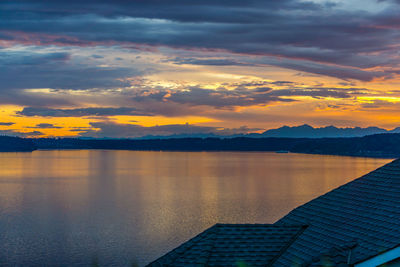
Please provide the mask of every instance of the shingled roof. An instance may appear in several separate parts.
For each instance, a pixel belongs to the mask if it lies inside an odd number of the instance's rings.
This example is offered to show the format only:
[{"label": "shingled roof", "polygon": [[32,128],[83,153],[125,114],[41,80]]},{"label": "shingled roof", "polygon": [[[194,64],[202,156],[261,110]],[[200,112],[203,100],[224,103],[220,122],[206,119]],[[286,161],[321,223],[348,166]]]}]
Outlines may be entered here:
[{"label": "shingled roof", "polygon": [[277,226],[269,224],[217,224],[215,225],[154,262],[147,266],[237,266],[241,264],[253,266],[265,266],[273,262],[296,238],[306,228],[302,226]]},{"label": "shingled roof", "polygon": [[273,225],[227,225],[217,224],[149,265],[150,266],[235,266],[240,262],[253,266],[347,266],[361,262],[400,245],[400,160],[396,160],[368,174],[315,199],[295,209]]}]

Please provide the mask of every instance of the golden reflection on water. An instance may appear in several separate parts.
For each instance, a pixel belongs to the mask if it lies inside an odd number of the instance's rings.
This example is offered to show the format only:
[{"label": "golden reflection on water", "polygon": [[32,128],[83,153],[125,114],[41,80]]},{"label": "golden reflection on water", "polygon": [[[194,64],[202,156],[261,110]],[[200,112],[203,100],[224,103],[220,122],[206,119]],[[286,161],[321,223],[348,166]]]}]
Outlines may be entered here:
[{"label": "golden reflection on water", "polygon": [[208,227],[218,222],[233,223],[272,223],[294,208],[328,191],[368,172],[390,161],[385,159],[358,158],[314,155],[232,152],[158,152],[77,150],[79,151],[36,151],[32,153],[0,153],[0,264],[53,264],[61,260],[69,264],[88,263],[94,255],[102,265],[128,265],[134,259],[143,264],[159,256]]}]

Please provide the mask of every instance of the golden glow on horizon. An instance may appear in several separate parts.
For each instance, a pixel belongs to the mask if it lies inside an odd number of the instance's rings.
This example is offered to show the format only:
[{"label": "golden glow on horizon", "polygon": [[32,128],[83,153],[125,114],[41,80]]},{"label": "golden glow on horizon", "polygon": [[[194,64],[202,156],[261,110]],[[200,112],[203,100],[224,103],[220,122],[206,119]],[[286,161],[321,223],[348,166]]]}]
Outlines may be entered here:
[{"label": "golden glow on horizon", "polygon": [[211,122],[215,122],[216,120],[210,118],[202,117],[191,116],[173,117],[151,116],[114,116],[110,117],[115,123],[126,124],[137,124],[142,126],[149,127],[160,125],[177,124],[187,124],[185,123],[193,124],[197,124]]},{"label": "golden glow on horizon", "polygon": [[[103,118],[89,117],[38,117],[39,116],[29,117],[15,115],[17,111],[21,111],[23,108],[16,106],[0,106],[1,114],[1,122],[11,122],[16,123],[10,126],[0,126],[0,130],[12,130],[24,133],[39,131],[43,133],[42,137],[71,136],[77,136],[79,132],[70,130],[75,130],[78,128],[83,128],[82,133],[86,129],[96,130],[88,123],[93,122],[101,122],[105,120]],[[107,121],[109,121],[120,124],[135,124],[146,127],[174,124],[202,124],[210,122],[217,122],[217,120],[209,118],[196,116],[166,117],[160,116],[109,116]],[[37,128],[37,125],[42,123],[53,124],[56,128]]]}]

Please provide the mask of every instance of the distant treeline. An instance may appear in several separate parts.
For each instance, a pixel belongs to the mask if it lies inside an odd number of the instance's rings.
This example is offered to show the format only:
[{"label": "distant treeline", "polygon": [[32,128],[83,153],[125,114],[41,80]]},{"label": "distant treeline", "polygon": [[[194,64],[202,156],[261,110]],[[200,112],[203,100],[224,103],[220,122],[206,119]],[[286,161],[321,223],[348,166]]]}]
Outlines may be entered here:
[{"label": "distant treeline", "polygon": [[357,156],[380,157],[386,157],[391,158],[400,157],[400,134],[380,134],[362,137],[350,138],[319,138],[315,139],[305,138],[249,138],[245,137],[231,138],[191,138],[169,139],[136,140],[130,139],[86,139],[64,138],[47,138],[27,139],[7,137],[0,137],[0,151],[32,151],[36,149],[99,149],[134,150],[165,151],[283,151],[302,153]]},{"label": "distant treeline", "polygon": [[359,156],[380,157],[400,157],[400,134],[380,134],[362,137],[348,138],[318,138],[314,139],[306,138],[250,138],[242,137],[225,139],[221,138],[191,138],[169,139],[136,140],[128,139],[75,139],[71,138],[53,139],[47,138],[31,139],[38,149],[113,149],[126,150],[177,151],[279,151],[283,150],[292,152],[318,154]]},{"label": "distant treeline", "polygon": [[33,151],[37,149],[37,147],[32,141],[32,140],[15,137],[4,136],[0,136],[0,152],[28,152]]},{"label": "distant treeline", "polygon": [[292,148],[297,144],[306,140],[304,139],[280,138],[265,138],[261,139],[249,138],[233,138],[229,139],[215,138],[190,138],[168,139],[152,139],[144,140],[122,139],[80,139],[66,138],[60,139],[40,138],[32,140],[39,149],[105,149],[128,150],[145,150],[158,151],[162,150],[171,151],[265,151],[288,150]]}]

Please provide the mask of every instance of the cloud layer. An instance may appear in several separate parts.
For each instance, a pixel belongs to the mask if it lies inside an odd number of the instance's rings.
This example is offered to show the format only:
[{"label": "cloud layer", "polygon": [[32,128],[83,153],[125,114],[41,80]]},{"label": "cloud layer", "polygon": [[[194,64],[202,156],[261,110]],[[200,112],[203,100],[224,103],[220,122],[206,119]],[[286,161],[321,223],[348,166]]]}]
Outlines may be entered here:
[{"label": "cloud layer", "polygon": [[[221,50],[244,54],[254,54],[288,59],[293,62],[281,63],[285,67],[321,74],[317,68],[309,63],[322,64],[338,77],[346,76],[345,72],[354,68],[361,73],[346,78],[367,80],[362,71],[370,72],[373,77],[390,77],[391,71],[380,72],[365,70],[384,65],[397,65],[391,57],[395,54],[400,35],[397,30],[399,23],[397,15],[400,7],[393,5],[384,10],[374,11],[360,11],[355,3],[352,10],[344,10],[340,5],[322,1],[319,4],[315,2],[290,0],[274,1],[177,1],[95,1],[22,1],[1,1],[0,6],[0,14],[2,18],[0,23],[1,39],[9,43],[71,45],[91,46],[96,45],[151,46],[163,46],[190,49],[198,49]],[[192,64],[228,64],[231,62],[222,60],[212,61],[181,59],[180,62]],[[294,63],[298,60],[308,61],[309,65]],[[322,74],[329,75],[328,69]],[[273,59],[270,64],[276,64]]]},{"label": "cloud layer", "polygon": [[[327,122],[350,123],[356,113],[357,120],[366,123],[371,119],[371,113],[394,127],[400,95],[394,90],[399,86],[400,58],[398,51],[400,40],[399,0],[361,0],[339,1],[317,0],[244,1],[234,0],[174,0],[168,1],[150,0],[116,1],[96,0],[81,1],[75,0],[5,0],[0,2],[0,110],[2,118],[0,125],[3,133],[38,136],[42,133],[65,135],[77,134],[104,137],[175,134],[215,132],[243,132],[250,128],[268,128],[261,123],[267,122],[280,123],[298,121],[302,123]],[[125,124],[130,120],[137,120],[137,124]],[[160,126],[146,127],[142,125],[154,125],[160,122]]]}]

